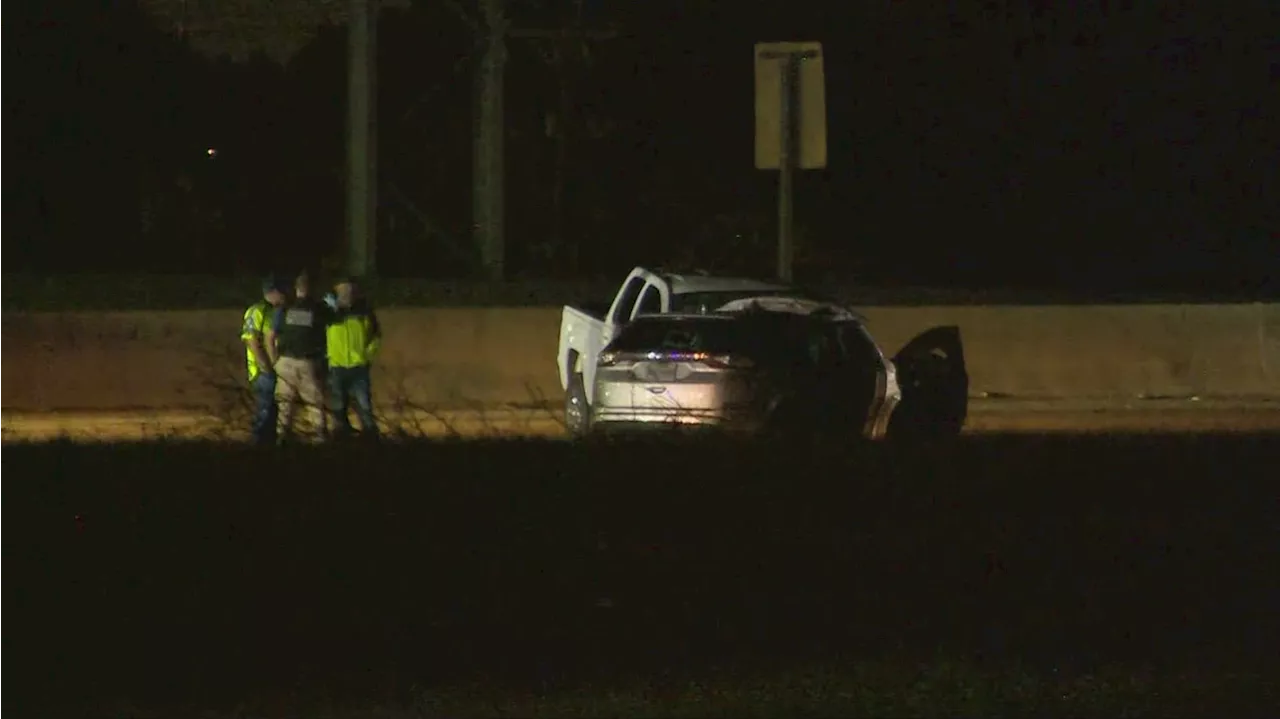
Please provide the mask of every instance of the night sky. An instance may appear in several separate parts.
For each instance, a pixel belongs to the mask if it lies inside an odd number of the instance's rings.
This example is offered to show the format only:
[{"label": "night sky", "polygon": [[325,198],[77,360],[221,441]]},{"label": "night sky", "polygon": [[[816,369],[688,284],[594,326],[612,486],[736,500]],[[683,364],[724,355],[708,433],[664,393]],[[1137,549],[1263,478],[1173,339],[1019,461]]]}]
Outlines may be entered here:
[{"label": "night sky", "polygon": [[[798,278],[938,286],[1169,289],[1274,294],[1280,267],[1280,4],[1263,0],[1186,3],[1072,3],[814,2],[750,0],[585,0],[583,23],[618,31],[614,38],[563,47],[559,74],[549,43],[512,38],[507,76],[508,264],[514,275],[537,277],[618,274],[641,262],[770,275],[776,234],[776,175],[753,167],[753,43],[774,40],[821,40],[825,49],[830,165],[797,178]],[[327,26],[283,63],[284,46],[239,61],[198,54],[163,22],[127,2],[16,0],[5,7],[5,271],[242,273],[343,255],[345,30]],[[380,27],[380,269],[384,275],[456,278],[478,273],[469,241],[473,40],[470,28],[441,0],[417,0],[412,10],[385,10]],[[515,27],[568,27],[579,17],[575,3],[510,0]],[[558,222],[552,201],[558,128],[565,129],[564,212]],[[560,113],[562,77],[573,112]],[[474,15],[476,0],[457,0]]]}]

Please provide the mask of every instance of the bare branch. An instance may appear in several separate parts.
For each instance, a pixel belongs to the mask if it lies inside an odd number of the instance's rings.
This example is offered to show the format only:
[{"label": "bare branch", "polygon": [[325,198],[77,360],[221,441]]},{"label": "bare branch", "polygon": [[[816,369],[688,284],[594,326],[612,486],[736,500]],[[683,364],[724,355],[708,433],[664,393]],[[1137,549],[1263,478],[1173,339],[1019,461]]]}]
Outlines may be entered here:
[{"label": "bare branch", "polygon": [[477,20],[469,13],[463,7],[457,0],[443,0],[443,4],[463,22],[464,22],[473,33],[478,36],[481,32],[481,27]]},{"label": "bare branch", "polygon": [[[170,31],[188,41],[198,53],[215,58],[227,57],[242,62],[261,52],[280,64],[285,64],[314,39],[322,28],[345,23],[348,17],[349,0],[140,0],[144,10]],[[403,7],[403,3],[395,5],[385,0],[381,4],[385,7]]]}]

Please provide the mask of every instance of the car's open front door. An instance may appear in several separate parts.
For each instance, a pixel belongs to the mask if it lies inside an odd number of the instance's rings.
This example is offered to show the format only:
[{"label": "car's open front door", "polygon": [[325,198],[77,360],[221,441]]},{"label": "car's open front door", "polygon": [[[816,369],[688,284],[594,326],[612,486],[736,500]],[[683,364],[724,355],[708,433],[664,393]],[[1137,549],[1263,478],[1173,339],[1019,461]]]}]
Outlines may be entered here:
[{"label": "car's open front door", "polygon": [[957,326],[940,326],[929,329],[908,342],[893,358],[902,395],[900,403],[890,419],[888,437],[942,438],[959,435],[967,416],[968,378],[960,332]]}]

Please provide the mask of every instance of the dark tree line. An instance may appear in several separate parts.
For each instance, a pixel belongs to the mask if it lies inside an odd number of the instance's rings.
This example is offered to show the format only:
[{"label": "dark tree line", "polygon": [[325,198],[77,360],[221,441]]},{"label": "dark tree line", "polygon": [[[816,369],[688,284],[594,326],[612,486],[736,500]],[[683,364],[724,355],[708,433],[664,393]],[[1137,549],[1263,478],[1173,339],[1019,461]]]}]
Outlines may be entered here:
[{"label": "dark tree line", "polygon": [[[609,272],[643,261],[767,272],[773,239],[774,177],[751,168],[751,43],[771,39],[818,39],[826,47],[831,167],[798,179],[802,272],[828,270],[868,281],[949,284],[1263,284],[1280,265],[1275,204],[1277,174],[1275,9],[1265,3],[1039,10],[1033,5],[964,14],[929,3],[846,3],[812,9],[784,4],[595,1],[584,6],[620,29],[616,37],[583,47],[512,41],[508,77],[508,246],[512,269],[538,275]],[[344,30],[327,18],[282,59],[265,51],[211,60],[192,51],[194,41],[128,4],[23,2],[10,5],[6,34],[14,69],[5,102],[10,171],[5,178],[8,272],[21,268],[232,272],[334,254],[342,245]],[[397,14],[381,27],[379,135],[381,149],[380,264],[387,273],[462,276],[474,270],[469,248],[473,37],[448,4],[431,2]],[[519,20],[544,25],[573,21],[568,4],[514,5]]]}]

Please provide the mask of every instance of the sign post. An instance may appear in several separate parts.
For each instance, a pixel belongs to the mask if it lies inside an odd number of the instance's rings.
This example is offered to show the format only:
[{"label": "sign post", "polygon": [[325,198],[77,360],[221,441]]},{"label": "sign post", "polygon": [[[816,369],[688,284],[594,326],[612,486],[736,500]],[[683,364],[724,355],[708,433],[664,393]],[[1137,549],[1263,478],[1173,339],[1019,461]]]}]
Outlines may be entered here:
[{"label": "sign post", "polygon": [[755,164],[758,169],[775,169],[779,170],[777,275],[784,282],[792,282],[794,249],[793,174],[796,169],[819,169],[826,166],[826,133],[824,81],[821,44],[816,42],[797,43],[758,43],[755,48],[756,106]]}]

